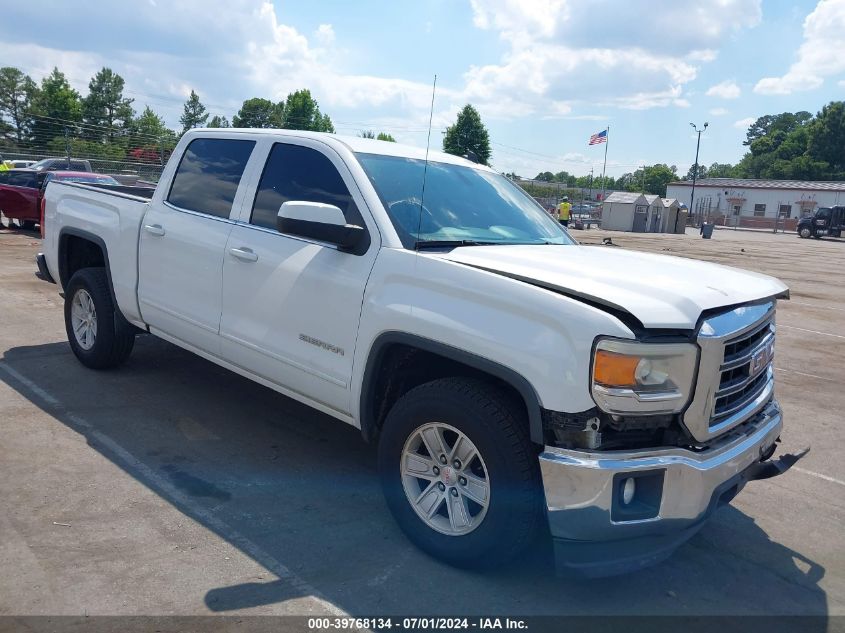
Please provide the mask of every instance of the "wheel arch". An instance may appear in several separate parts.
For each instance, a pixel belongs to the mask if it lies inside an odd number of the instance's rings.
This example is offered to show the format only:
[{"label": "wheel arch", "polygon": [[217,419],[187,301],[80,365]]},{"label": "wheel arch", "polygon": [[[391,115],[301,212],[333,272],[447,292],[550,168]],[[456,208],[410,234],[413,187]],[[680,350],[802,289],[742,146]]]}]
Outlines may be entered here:
[{"label": "wheel arch", "polygon": [[109,290],[114,305],[118,306],[113,286],[107,246],[104,240],[99,236],[87,231],[73,227],[64,227],[59,231],[58,242],[58,251],[59,284],[64,292],[68,283],[75,272],[81,268],[101,266],[105,268]]},{"label": "wheel arch", "polygon": [[[359,413],[362,434],[367,442],[377,438],[386,415],[393,403],[406,392],[415,386],[437,378],[456,375],[465,375],[485,378],[509,388],[522,402],[526,411],[531,441],[541,447],[544,443],[541,402],[535,389],[525,377],[512,369],[489,359],[440,342],[404,332],[387,332],[378,336],[372,343],[366,362],[361,388]],[[419,366],[403,365],[403,361],[411,362],[424,359],[422,372]],[[432,361],[438,362],[435,368]]]}]

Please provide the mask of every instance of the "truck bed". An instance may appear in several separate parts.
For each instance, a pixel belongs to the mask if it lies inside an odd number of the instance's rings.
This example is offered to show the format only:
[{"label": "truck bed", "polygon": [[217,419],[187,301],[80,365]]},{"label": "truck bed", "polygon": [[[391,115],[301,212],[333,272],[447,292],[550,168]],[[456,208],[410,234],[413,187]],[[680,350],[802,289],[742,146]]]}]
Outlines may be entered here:
[{"label": "truck bed", "polygon": [[136,294],[137,281],[138,241],[141,224],[155,190],[148,187],[103,185],[67,182],[50,182],[45,191],[45,229],[44,250],[49,271],[55,280],[59,280],[58,251],[60,239],[66,235],[75,235],[93,239],[103,246],[108,260],[115,295],[119,308],[130,322],[143,326]]}]

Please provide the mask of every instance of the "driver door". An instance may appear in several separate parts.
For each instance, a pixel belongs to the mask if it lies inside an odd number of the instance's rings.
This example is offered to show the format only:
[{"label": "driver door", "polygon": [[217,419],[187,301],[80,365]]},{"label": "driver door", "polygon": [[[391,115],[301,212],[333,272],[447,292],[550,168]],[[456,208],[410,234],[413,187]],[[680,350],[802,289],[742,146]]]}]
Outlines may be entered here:
[{"label": "driver door", "polygon": [[[355,345],[366,283],[381,242],[364,202],[345,165],[334,151],[316,140],[293,139],[272,145],[253,200],[244,204],[239,221],[229,236],[224,255],[221,338],[222,356],[295,396],[299,395],[341,414],[350,413],[350,386]],[[331,244],[280,233],[275,226],[281,204],[288,201],[320,202],[340,206],[348,223],[366,227],[368,235],[356,252],[343,252]]]}]

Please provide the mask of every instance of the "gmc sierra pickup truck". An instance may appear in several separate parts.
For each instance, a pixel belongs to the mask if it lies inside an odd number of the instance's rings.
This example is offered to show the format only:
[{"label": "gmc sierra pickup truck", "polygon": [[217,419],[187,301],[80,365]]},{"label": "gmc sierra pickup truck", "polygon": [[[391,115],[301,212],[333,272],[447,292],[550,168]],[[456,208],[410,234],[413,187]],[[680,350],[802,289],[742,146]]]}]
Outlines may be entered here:
[{"label": "gmc sierra pickup truck", "polygon": [[580,244],[523,191],[494,170],[459,157],[381,141],[296,131],[199,129],[183,136],[155,189],[106,189],[91,184],[51,182],[46,191],[44,254],[38,254],[39,276],[62,286],[69,344],[81,363],[93,369],[113,368],[127,359],[139,332],[153,334],[360,429],[366,441],[378,442],[378,467],[388,507],[407,536],[424,551],[457,566],[491,566],[515,557],[537,534],[551,533],[558,566],[596,575],[616,573],[659,561],[694,533],[719,505],[728,501],[749,481],[781,473],[801,455],[772,458],[782,427],[782,414],[774,395],[775,302],[789,294],[785,285],[769,276],[688,260]]}]

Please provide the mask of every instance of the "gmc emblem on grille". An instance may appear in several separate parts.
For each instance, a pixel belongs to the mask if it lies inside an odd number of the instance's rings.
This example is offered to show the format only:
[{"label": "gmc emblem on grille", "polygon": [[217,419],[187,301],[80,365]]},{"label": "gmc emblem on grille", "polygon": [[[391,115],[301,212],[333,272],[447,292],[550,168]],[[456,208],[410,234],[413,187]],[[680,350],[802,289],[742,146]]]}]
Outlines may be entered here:
[{"label": "gmc emblem on grille", "polygon": [[750,364],[750,375],[755,376],[766,367],[770,361],[773,355],[773,344],[769,343],[762,349],[755,353],[752,357]]}]

